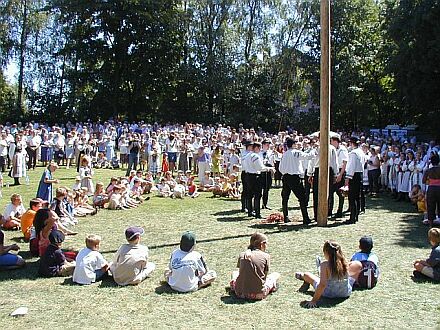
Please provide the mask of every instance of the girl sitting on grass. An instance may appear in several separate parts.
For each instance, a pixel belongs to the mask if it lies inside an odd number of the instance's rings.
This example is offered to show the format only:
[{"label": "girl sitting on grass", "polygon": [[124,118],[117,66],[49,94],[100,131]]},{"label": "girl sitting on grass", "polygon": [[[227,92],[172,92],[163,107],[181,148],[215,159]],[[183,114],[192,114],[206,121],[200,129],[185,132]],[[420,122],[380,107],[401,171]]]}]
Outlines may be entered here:
[{"label": "girl sitting on grass", "polygon": [[430,255],[428,259],[419,259],[414,262],[414,267],[415,269],[413,273],[415,278],[423,277],[422,274],[436,281],[440,281],[440,228],[431,228],[428,232],[428,239],[432,247]]},{"label": "girl sitting on grass", "polygon": [[105,203],[109,202],[108,201],[108,196],[106,192],[104,190],[104,185],[102,182],[98,182],[96,183],[95,192],[93,196],[93,206],[96,207],[100,208],[104,207]]},{"label": "girl sitting on grass", "polygon": [[325,242],[323,249],[324,256],[326,260],[320,263],[319,277],[308,272],[298,272],[294,274],[296,278],[304,281],[303,285],[300,289],[300,291],[307,291],[310,285],[313,285],[315,292],[311,301],[306,302],[305,306],[309,308],[317,307],[317,303],[321,297],[332,298],[342,298],[349,297],[351,294],[353,285],[355,281],[349,274],[349,266],[340,246],[337,242],[330,240]]},{"label": "girl sitting on grass", "polygon": [[237,266],[240,270],[232,272],[232,278],[230,284],[231,292],[235,292],[236,296],[243,299],[260,300],[264,299],[271,293],[277,290],[277,282],[280,276],[279,272],[268,275],[270,263],[270,255],[266,251],[268,240],[266,235],[259,233],[254,233],[250,239],[250,244],[247,250],[240,254]]}]

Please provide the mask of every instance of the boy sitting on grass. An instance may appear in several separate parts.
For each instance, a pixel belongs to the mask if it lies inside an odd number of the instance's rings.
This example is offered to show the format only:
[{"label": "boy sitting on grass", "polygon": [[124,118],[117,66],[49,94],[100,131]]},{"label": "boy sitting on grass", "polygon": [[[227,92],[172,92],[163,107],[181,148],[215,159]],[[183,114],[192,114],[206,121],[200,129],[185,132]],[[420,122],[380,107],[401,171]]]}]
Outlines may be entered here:
[{"label": "boy sitting on grass", "polygon": [[203,258],[200,253],[194,250],[196,242],[196,238],[194,233],[188,231],[182,235],[180,243],[180,248],[173,251],[170,258],[169,268],[165,273],[165,277],[167,282],[173,290],[184,293],[198,290],[200,288],[210,285],[216,278],[216,272],[212,270],[209,271]]},{"label": "boy sitting on grass", "polygon": [[52,230],[49,236],[50,245],[46,249],[45,253],[43,255],[40,259],[39,272],[40,275],[45,277],[66,276],[70,276],[73,274],[75,266],[75,261],[70,262],[66,260],[66,257],[61,249],[61,246],[65,239],[65,235],[61,231],[57,230]]},{"label": "boy sitting on grass", "polygon": [[128,244],[124,244],[120,246],[113,259],[113,262],[110,269],[116,283],[122,286],[129,285],[137,285],[150,275],[155,270],[155,264],[151,262],[148,262],[148,256],[149,252],[147,247],[140,244],[141,238],[144,233],[144,229],[140,227],[130,227],[126,229],[125,234]]},{"label": "boy sitting on grass", "polygon": [[101,237],[97,235],[92,234],[87,236],[85,242],[86,244],[86,248],[83,248],[78,254],[76,258],[76,266],[73,275],[73,281],[79,284],[88,285],[100,280],[106,275],[109,268],[109,265],[102,255],[99,251]]},{"label": "boy sitting on grass", "polygon": [[413,273],[415,278],[419,278],[423,277],[423,275],[435,281],[440,281],[440,228],[431,228],[428,232],[428,239],[432,247],[432,249],[429,258],[425,260],[423,259],[419,259],[414,262],[414,267],[415,269]]},{"label": "boy sitting on grass", "polygon": [[[377,255],[372,251],[373,246],[373,242],[372,238],[368,236],[365,236],[360,239],[359,244],[360,251],[355,253],[351,259],[350,266],[352,270],[355,270],[355,275],[353,276],[356,280],[354,286],[364,289],[370,289],[376,286],[377,281],[380,273],[379,268],[379,263]],[[359,261],[360,263],[354,263],[354,261]],[[357,271],[355,268],[357,264]]]}]

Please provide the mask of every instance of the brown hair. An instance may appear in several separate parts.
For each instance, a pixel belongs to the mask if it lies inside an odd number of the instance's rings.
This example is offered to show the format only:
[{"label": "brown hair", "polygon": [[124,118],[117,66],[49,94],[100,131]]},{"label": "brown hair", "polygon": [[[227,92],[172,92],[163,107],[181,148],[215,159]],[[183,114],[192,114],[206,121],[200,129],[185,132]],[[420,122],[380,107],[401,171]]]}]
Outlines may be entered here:
[{"label": "brown hair", "polygon": [[329,266],[332,278],[333,276],[339,279],[343,279],[347,275],[348,269],[348,264],[343,253],[340,245],[335,241],[329,240],[325,242],[323,247],[323,251],[328,257]]},{"label": "brown hair", "polygon": [[252,234],[252,235],[250,239],[250,243],[248,247],[248,249],[253,250],[260,249],[262,243],[266,241],[267,241],[267,236],[261,233],[255,232],[257,233]]}]

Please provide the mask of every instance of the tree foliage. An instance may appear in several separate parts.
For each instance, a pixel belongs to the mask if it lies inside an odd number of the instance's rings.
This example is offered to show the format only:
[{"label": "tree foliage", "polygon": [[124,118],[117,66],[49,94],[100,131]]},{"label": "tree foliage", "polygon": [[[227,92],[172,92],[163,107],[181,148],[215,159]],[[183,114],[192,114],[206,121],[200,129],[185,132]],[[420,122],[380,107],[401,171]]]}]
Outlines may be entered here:
[{"label": "tree foliage", "polygon": [[[8,85],[2,77],[2,92],[27,110],[26,116],[50,121],[118,118],[132,120],[224,122],[230,124],[244,123],[273,130],[290,125],[304,131],[318,128],[320,39],[319,0],[170,0],[164,1],[142,0],[5,0],[0,5],[0,66],[3,70],[12,62],[20,68],[17,87]],[[417,123],[433,130],[438,124],[438,57],[440,44],[439,3],[434,0],[335,0],[331,2],[332,62],[332,123],[338,127],[357,128],[369,126],[383,126],[389,123]],[[10,114],[10,102],[3,97],[0,109],[4,114]],[[20,95],[25,96],[25,103],[20,101]]]}]

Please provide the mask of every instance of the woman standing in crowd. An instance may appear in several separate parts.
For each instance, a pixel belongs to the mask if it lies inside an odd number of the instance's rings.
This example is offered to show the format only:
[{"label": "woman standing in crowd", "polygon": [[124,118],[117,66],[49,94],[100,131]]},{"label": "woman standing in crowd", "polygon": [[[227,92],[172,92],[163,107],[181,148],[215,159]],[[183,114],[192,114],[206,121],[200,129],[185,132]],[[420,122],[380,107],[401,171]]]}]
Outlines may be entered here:
[{"label": "woman standing in crowd", "polygon": [[439,155],[435,153],[430,159],[431,167],[426,170],[423,177],[422,182],[427,186],[426,199],[428,218],[429,223],[430,227],[432,227],[437,214],[440,218],[440,178]]}]

